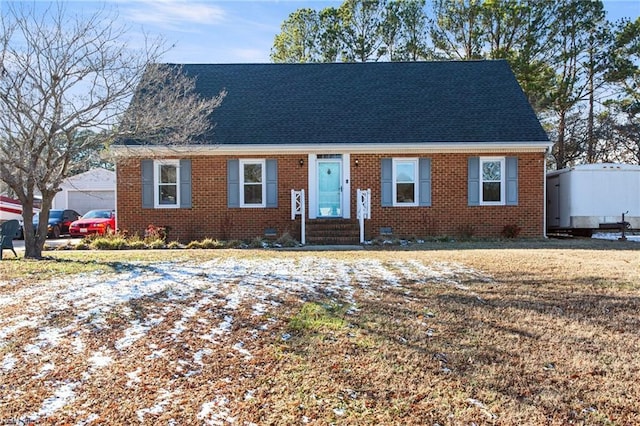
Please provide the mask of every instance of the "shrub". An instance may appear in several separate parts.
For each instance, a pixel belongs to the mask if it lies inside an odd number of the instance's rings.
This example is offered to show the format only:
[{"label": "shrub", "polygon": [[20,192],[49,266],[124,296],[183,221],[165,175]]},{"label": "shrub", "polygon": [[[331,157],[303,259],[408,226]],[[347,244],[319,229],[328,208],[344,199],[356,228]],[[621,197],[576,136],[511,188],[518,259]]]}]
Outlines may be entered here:
[{"label": "shrub", "polygon": [[268,247],[268,243],[264,241],[261,237],[256,237],[249,243],[249,247],[252,248],[266,248]]},{"label": "shrub", "polygon": [[289,233],[285,233],[274,242],[282,247],[295,247],[299,245],[298,241],[293,238]]},{"label": "shrub", "polygon": [[202,249],[202,243],[199,241],[192,241],[188,243],[186,247],[188,249]]},{"label": "shrub", "polygon": [[240,240],[229,240],[225,245],[226,248],[242,248],[246,247],[246,244]]},{"label": "shrub", "polygon": [[148,242],[147,244],[148,248],[155,249],[164,249],[166,246],[166,244],[164,240],[160,239],[155,239],[153,240]]},{"label": "shrub", "polygon": [[168,235],[169,227],[165,226],[157,226],[149,223],[145,231],[144,238],[147,242],[151,242],[157,240],[161,240],[164,242],[166,242]]},{"label": "shrub", "polygon": [[129,248],[127,241],[124,237],[116,235],[111,236],[107,236],[95,238],[91,241],[89,245],[91,249],[108,250],[120,250]]},{"label": "shrub", "polygon": [[502,237],[507,238],[517,238],[519,235],[521,231],[521,227],[518,227],[520,226],[513,224],[509,224],[511,225],[505,225],[502,230],[501,233]]},{"label": "shrub", "polygon": [[214,249],[223,248],[224,246],[225,245],[217,240],[210,238],[206,238],[201,241],[201,248],[206,249]]},{"label": "shrub", "polygon": [[182,245],[177,241],[171,241],[171,242],[167,244],[167,248],[170,249],[178,249],[182,248]]},{"label": "shrub", "polygon": [[143,240],[139,239],[132,239],[128,241],[128,243],[129,249],[133,249],[137,250],[146,249],[147,245]]},{"label": "shrub", "polygon": [[475,234],[475,228],[471,225],[463,225],[459,227],[458,227],[457,231],[458,237],[462,240],[468,240],[472,239]]}]

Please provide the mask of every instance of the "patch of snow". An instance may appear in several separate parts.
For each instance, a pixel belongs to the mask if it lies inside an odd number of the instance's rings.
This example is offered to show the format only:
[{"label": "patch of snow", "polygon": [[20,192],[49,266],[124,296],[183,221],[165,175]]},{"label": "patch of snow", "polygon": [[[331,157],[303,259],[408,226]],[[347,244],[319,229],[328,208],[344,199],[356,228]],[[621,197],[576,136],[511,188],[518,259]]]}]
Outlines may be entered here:
[{"label": "patch of snow", "polygon": [[89,425],[94,422],[100,419],[100,417],[98,414],[92,413],[94,414],[90,414],[85,420],[82,420],[77,423],[76,422],[76,426],[85,426]]},{"label": "patch of snow", "polygon": [[88,358],[88,362],[92,365],[92,367],[97,369],[99,368],[103,368],[109,365],[113,362],[113,358],[107,355],[105,355],[101,352],[94,352],[92,356]]},{"label": "patch of snow", "polygon": [[47,374],[55,369],[55,364],[51,363],[46,363],[41,367],[39,373],[34,377],[37,378],[41,378],[47,375]]},{"label": "patch of snow", "polygon": [[233,321],[233,317],[229,315],[226,315],[221,323],[217,327],[212,329],[209,334],[205,335],[201,335],[200,338],[206,340],[216,343],[217,341],[216,336],[221,336],[230,333],[232,326]]},{"label": "patch of snow", "polygon": [[205,425],[223,425],[227,423],[232,423],[236,420],[230,416],[230,410],[226,406],[229,402],[227,398],[223,396],[216,396],[213,401],[202,404],[200,412],[197,416],[198,420],[203,420]]},{"label": "patch of snow", "polygon": [[245,359],[245,360],[249,360],[253,358],[253,356],[248,350],[244,349],[244,343],[242,342],[237,342],[237,343],[233,345],[233,349],[234,349],[243,355],[244,355]]},{"label": "patch of snow", "polygon": [[164,407],[170,404],[172,399],[176,394],[165,389],[160,389],[156,404],[151,407],[137,410],[136,413],[138,418],[141,423],[144,423],[144,415],[149,414],[155,415],[160,414],[164,411]]},{"label": "patch of snow", "polygon": [[146,360],[151,360],[160,358],[164,357],[166,349],[161,349],[159,350],[155,350],[150,354],[145,357]]},{"label": "patch of snow", "polygon": [[7,372],[15,368],[17,361],[13,353],[7,353],[3,358],[1,365],[3,371]]},{"label": "patch of snow", "polygon": [[[600,233],[596,233],[592,235],[592,239],[613,240],[619,240],[622,236],[622,232],[613,233],[609,233],[604,232]],[[640,235],[631,234],[625,233],[625,236],[628,241],[636,242],[640,242]]]},{"label": "patch of snow", "polygon": [[41,418],[50,416],[58,410],[69,404],[73,400],[75,399],[75,394],[74,390],[78,385],[78,383],[69,383],[63,384],[55,390],[53,396],[47,398],[43,401],[39,411],[30,415],[25,418],[20,419],[21,422],[28,424],[32,422],[36,422]]},{"label": "patch of snow", "polygon": [[135,385],[133,384],[139,383],[141,382],[140,375],[142,372],[142,368],[138,367],[135,371],[126,373],[126,374],[129,379],[126,384],[127,387],[131,387]]}]

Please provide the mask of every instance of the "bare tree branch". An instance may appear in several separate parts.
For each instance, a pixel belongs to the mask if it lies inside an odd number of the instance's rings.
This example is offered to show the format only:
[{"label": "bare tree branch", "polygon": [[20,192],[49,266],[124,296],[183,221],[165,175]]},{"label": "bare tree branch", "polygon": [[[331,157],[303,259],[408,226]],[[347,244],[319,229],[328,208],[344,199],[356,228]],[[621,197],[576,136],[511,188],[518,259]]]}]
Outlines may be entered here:
[{"label": "bare tree branch", "polygon": [[[120,138],[142,140],[158,144],[185,144],[210,129],[209,114],[222,102],[223,93],[213,99],[201,99],[193,92],[195,82],[183,74],[179,67],[157,65],[165,49],[162,39],[146,39],[143,47],[136,49],[130,47],[127,27],[118,24],[118,15],[104,8],[87,17],[74,16],[62,2],[48,7],[44,12],[38,12],[34,4],[14,3],[2,7],[0,43],[0,180],[5,181],[23,204],[25,232],[26,257],[40,258],[46,235],[48,211],[62,181],[78,168],[77,159],[90,158],[84,153],[101,149],[105,143]],[[35,192],[41,192],[43,209],[35,239],[31,219]],[[140,83],[145,97],[133,98]]]}]

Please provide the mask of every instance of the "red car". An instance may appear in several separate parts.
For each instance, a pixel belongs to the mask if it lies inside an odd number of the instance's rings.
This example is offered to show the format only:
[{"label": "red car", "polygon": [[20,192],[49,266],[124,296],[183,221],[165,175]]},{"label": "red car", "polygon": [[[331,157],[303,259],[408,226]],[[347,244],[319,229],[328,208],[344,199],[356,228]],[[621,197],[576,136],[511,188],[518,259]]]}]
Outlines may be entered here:
[{"label": "red car", "polygon": [[69,227],[69,234],[73,237],[82,237],[89,234],[96,234],[103,235],[111,233],[115,231],[115,212],[111,210],[92,210],[83,215],[79,220],[73,221]]}]

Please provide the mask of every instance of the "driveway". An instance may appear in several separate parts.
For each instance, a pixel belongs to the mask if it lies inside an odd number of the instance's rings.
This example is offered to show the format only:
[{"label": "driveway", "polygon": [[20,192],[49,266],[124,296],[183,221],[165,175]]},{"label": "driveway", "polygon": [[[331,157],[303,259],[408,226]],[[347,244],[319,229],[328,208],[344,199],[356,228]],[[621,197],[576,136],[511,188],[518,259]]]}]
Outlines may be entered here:
[{"label": "driveway", "polygon": [[[75,244],[79,243],[82,239],[78,238],[74,238],[66,237],[67,238],[51,239],[47,239],[45,245],[55,247],[70,244],[68,243]],[[16,251],[24,251],[24,240],[13,240],[13,244]]]}]

